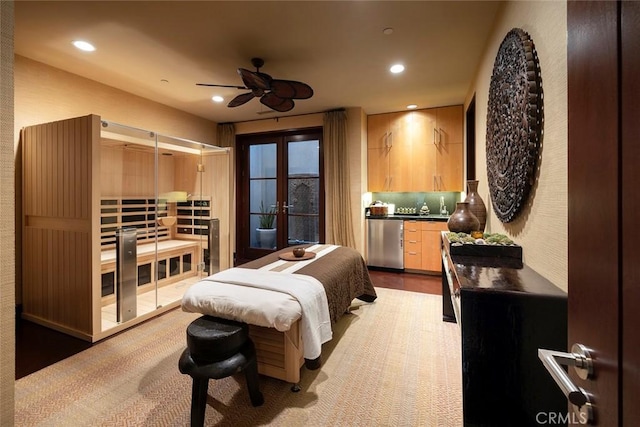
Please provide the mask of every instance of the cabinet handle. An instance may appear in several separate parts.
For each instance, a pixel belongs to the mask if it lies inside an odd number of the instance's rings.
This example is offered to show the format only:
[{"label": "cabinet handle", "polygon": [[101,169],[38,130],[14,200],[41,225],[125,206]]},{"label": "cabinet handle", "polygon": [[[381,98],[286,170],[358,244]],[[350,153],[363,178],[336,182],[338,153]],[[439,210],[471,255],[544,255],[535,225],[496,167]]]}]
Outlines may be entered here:
[{"label": "cabinet handle", "polygon": [[445,188],[443,180],[441,174],[439,177],[440,184],[439,189],[440,187],[440,191],[442,191],[442,188]]},{"label": "cabinet handle", "polygon": [[583,344],[574,344],[572,347],[572,353],[567,353],[544,349],[538,349],[538,356],[546,369],[572,405],[574,410],[579,414],[580,418],[590,424],[593,419],[593,408],[588,395],[584,389],[576,387],[565,371],[560,365],[574,366],[579,377],[583,379],[587,379],[591,377],[593,373],[593,361],[589,351]]},{"label": "cabinet handle", "polygon": [[437,146],[438,144],[436,135],[437,135],[438,130],[434,127],[433,132],[433,144]]},{"label": "cabinet handle", "polygon": [[438,144],[441,144],[442,142],[442,133],[444,132],[442,128],[439,128],[438,131]]}]

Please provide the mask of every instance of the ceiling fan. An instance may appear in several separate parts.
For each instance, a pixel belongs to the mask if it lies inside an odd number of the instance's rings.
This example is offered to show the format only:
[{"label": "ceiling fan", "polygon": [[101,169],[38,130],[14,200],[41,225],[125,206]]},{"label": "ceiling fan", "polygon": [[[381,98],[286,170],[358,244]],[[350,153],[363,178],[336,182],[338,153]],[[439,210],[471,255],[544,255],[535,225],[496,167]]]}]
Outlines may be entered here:
[{"label": "ceiling fan", "polygon": [[203,83],[195,83],[200,86],[225,87],[250,90],[250,92],[244,93],[237,96],[228,103],[228,107],[236,107],[246,103],[255,97],[259,97],[262,104],[278,112],[285,112],[291,110],[295,105],[293,99],[307,99],[313,96],[313,89],[308,85],[299,81],[274,79],[270,75],[260,72],[260,68],[264,65],[264,60],[260,58],[251,58],[251,64],[257,68],[255,72],[242,68],[238,68],[238,73],[241,77],[245,86],[211,84]]}]

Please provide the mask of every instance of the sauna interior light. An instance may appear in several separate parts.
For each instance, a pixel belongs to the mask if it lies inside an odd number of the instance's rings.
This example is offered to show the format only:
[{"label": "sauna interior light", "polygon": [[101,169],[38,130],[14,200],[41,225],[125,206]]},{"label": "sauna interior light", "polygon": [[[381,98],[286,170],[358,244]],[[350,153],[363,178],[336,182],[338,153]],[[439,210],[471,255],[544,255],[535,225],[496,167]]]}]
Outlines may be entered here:
[{"label": "sauna interior light", "polygon": [[90,52],[95,51],[96,49],[91,43],[84,41],[80,40],[76,40],[71,43],[75,46],[75,47],[83,51]]},{"label": "sauna interior light", "polygon": [[188,200],[188,195],[186,191],[171,191],[169,192],[160,194],[159,199],[168,203],[185,202]]}]

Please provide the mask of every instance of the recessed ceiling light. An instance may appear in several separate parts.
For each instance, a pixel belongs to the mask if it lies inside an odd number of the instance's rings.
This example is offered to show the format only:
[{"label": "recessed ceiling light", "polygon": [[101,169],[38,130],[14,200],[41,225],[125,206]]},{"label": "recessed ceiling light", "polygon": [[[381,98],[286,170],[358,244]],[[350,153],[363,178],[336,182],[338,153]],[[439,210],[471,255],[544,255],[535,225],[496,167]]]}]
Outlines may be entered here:
[{"label": "recessed ceiling light", "polygon": [[405,68],[402,64],[396,64],[392,66],[391,65],[390,72],[393,73],[395,73],[394,74],[403,72]]},{"label": "recessed ceiling light", "polygon": [[389,27],[383,29],[383,34],[386,35],[390,35],[394,32],[393,28]]},{"label": "recessed ceiling light", "polygon": [[219,103],[224,101],[224,98],[221,96],[214,96],[213,95],[212,100],[215,102]]},{"label": "recessed ceiling light", "polygon": [[84,41],[80,40],[76,40],[71,43],[75,46],[75,47],[83,51],[90,52],[95,51],[96,49],[91,43]]},{"label": "recessed ceiling light", "polygon": [[406,108],[409,109],[416,109],[417,107],[417,105],[415,104],[410,104],[409,106],[408,104]]}]

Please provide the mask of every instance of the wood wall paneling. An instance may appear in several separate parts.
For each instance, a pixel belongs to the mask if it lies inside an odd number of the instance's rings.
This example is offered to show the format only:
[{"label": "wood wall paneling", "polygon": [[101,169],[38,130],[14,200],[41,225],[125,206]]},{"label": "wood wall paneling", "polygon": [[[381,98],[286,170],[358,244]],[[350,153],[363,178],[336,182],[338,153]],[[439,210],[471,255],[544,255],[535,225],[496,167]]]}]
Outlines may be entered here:
[{"label": "wood wall paneling", "polygon": [[[91,309],[92,256],[91,243],[91,197],[87,183],[91,182],[90,168],[80,169],[78,175],[68,170],[77,164],[86,163],[91,152],[91,142],[88,137],[92,123],[92,115],[79,118],[35,126],[25,131],[23,145],[24,167],[27,174],[23,184],[24,203],[23,214],[24,233],[23,258],[23,274],[25,286],[23,292],[23,313],[34,318],[48,319],[52,323],[75,330],[82,334],[92,334]],[[70,301],[78,301],[77,307],[70,309]]]}]

